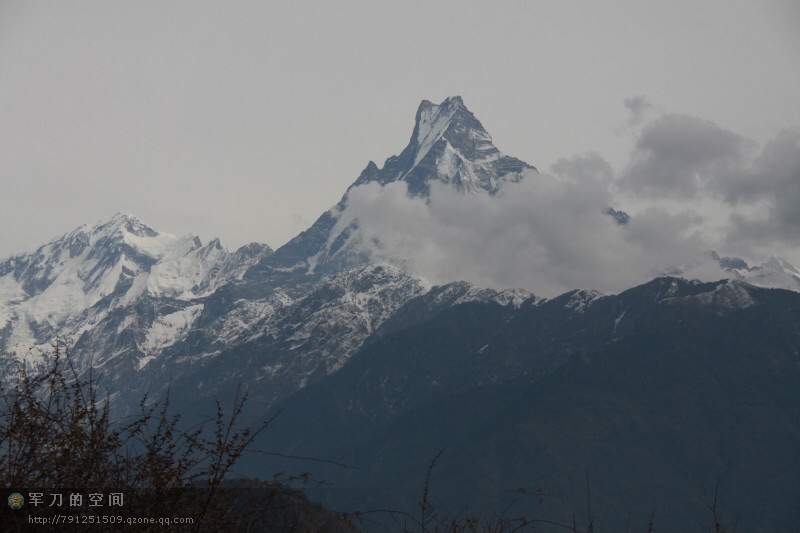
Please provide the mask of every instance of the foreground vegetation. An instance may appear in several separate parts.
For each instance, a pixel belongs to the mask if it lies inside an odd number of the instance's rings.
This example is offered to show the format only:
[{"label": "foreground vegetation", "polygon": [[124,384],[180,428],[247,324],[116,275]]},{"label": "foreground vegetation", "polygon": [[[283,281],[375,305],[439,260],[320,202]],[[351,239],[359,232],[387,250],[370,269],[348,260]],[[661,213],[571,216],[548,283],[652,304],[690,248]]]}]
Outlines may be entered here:
[{"label": "foreground vegetation", "polygon": [[[270,421],[255,427],[240,427],[239,421],[248,396],[241,393],[227,412],[218,401],[215,415],[187,429],[179,414],[171,414],[169,397],[157,402],[142,397],[137,415],[112,420],[110,393],[102,393],[98,378],[90,371],[81,375],[74,365],[66,346],[56,339],[45,371],[32,375],[21,368],[15,382],[2,388],[0,403],[0,483],[9,494],[18,493],[29,501],[19,511],[6,507],[0,517],[1,531],[123,530],[134,531],[253,531],[348,530],[346,523],[305,499],[302,494],[276,482],[231,480],[235,465]],[[99,524],[91,516],[108,516]],[[33,516],[39,527],[30,525]]]}]

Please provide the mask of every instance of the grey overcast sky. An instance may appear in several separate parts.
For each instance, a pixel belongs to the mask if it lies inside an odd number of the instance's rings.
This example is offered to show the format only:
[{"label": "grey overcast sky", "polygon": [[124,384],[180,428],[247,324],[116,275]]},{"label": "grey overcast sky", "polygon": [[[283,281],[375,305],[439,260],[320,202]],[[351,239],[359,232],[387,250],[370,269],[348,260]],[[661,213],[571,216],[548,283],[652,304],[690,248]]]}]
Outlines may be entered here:
[{"label": "grey overcast sky", "polygon": [[[667,135],[689,131],[718,138],[709,148],[717,159],[727,157],[726,147],[752,142],[761,147],[785,129],[800,127],[800,4],[794,0],[468,2],[464,1],[210,2],[201,0],[56,2],[1,0],[0,15],[0,257],[28,250],[78,226],[127,211],[163,232],[219,237],[230,250],[253,240],[278,248],[334,204],[371,158],[380,165],[408,143],[418,102],[459,95],[492,135],[499,149],[547,171],[562,159],[589,152],[598,153],[634,192],[622,208],[634,212],[659,194],[659,185],[647,181],[664,163],[653,150]],[[744,185],[716,189],[730,205],[759,199],[776,204],[774,226],[743,226],[736,235],[744,239],[773,231],[781,215],[788,220],[798,205],[774,193],[758,195]],[[667,116],[642,133],[635,130],[648,112]],[[688,180],[671,197],[675,202],[698,188]],[[708,169],[710,162],[697,154],[689,171]],[[633,151],[651,150],[649,158],[631,161]],[[790,166],[781,183],[800,182]]]}]

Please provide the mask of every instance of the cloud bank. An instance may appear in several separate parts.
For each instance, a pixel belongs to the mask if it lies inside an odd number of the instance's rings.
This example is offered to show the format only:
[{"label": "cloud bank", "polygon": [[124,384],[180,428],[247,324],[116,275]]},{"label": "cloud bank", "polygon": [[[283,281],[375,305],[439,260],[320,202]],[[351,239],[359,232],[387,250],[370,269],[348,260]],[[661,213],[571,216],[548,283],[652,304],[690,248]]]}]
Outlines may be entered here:
[{"label": "cloud bank", "polygon": [[759,149],[755,142],[709,121],[681,114],[664,114],[643,127],[628,165],[616,181],[615,186],[633,200],[680,201],[687,205],[711,207],[715,212],[707,214],[724,217],[717,245],[751,255],[780,254],[796,255],[800,246],[800,129],[785,130],[776,135]]},{"label": "cloud bank", "polygon": [[[464,196],[449,186],[437,183],[432,186],[429,200],[408,197],[404,181],[382,186],[372,183],[352,189],[341,225],[357,218],[362,232],[362,245],[372,254],[403,265],[433,285],[459,279],[494,288],[523,287],[545,296],[552,296],[574,288],[594,288],[609,292],[618,291],[651,278],[669,267],[690,261],[707,246],[694,230],[700,218],[688,213],[671,214],[659,209],[647,209],[623,228],[604,212],[610,204],[607,184],[599,178],[568,179],[558,176],[532,173],[520,182],[507,184],[495,197],[482,194]],[[577,159],[563,163],[581,168],[583,160]]]},{"label": "cloud bank", "polygon": [[[445,184],[433,183],[429,199],[409,197],[404,181],[382,186],[372,183],[350,189],[347,208],[339,222],[342,228],[357,219],[363,236],[359,245],[370,253],[406,267],[432,284],[462,279],[487,287],[524,287],[546,297],[580,287],[614,293],[680,267],[686,277],[715,280],[725,276],[707,257],[710,250],[751,258],[772,254],[791,257],[800,247],[800,131],[783,131],[759,150],[753,142],[712,122],[681,114],[663,114],[642,125],[628,165],[617,173],[599,154],[583,154],[559,160],[548,173],[530,173],[522,182],[506,184],[495,197],[483,194],[463,195]],[[632,122],[640,122],[652,106],[643,98],[624,102],[634,114]],[[612,206],[633,215],[627,226],[620,226],[605,211]]]}]

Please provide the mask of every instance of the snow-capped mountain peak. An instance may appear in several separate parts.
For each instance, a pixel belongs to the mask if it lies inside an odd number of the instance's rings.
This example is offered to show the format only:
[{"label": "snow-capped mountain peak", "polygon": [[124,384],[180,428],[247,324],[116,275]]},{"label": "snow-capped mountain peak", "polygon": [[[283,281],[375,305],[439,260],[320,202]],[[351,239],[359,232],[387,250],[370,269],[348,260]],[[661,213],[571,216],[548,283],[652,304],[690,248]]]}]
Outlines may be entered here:
[{"label": "snow-capped mountain peak", "polygon": [[399,156],[389,157],[381,169],[371,160],[353,186],[371,182],[385,184],[395,181],[406,181],[411,195],[427,195],[430,181],[439,181],[447,183],[466,193],[486,192],[493,195],[504,181],[520,181],[525,171],[535,171],[535,168],[515,158],[503,155],[493,144],[491,137],[480,122],[465,105],[460,96],[446,98],[441,104],[434,104],[427,100],[422,100],[415,117],[415,125],[409,143]]},{"label": "snow-capped mountain peak", "polygon": [[141,221],[133,215],[118,212],[107,221],[103,222],[98,222],[93,228],[93,233],[110,233],[129,234],[141,237],[152,237],[156,236],[160,233]]},{"label": "snow-capped mountain peak", "polygon": [[216,239],[204,246],[197,236],[178,237],[157,231],[131,215],[116,214],[109,220],[82,226],[27,254],[20,254],[0,263],[0,348],[11,351],[26,350],[38,344],[49,343],[54,334],[75,336],[116,309],[129,305],[143,297],[166,297],[189,302],[207,295],[226,283],[240,278],[246,269],[271,252],[270,248],[249,246],[242,252],[229,253]]},{"label": "snow-capped mountain peak", "polygon": [[118,214],[108,220],[92,225],[84,225],[39,248],[34,253],[17,255],[0,264],[0,277],[10,276],[18,285],[25,297],[32,298],[65,283],[89,297],[94,293],[98,298],[113,291],[120,276],[131,277],[149,268],[167,255],[183,255],[198,244],[193,237],[179,239],[171,235],[159,233],[134,217]]},{"label": "snow-capped mountain peak", "polygon": [[142,254],[156,261],[171,257],[182,256],[189,252],[202,246],[198,237],[192,235],[179,237],[168,233],[162,233],[142,222],[134,216],[117,213],[109,221],[96,224],[90,231],[92,245],[98,246],[113,243],[129,249],[136,254]]}]

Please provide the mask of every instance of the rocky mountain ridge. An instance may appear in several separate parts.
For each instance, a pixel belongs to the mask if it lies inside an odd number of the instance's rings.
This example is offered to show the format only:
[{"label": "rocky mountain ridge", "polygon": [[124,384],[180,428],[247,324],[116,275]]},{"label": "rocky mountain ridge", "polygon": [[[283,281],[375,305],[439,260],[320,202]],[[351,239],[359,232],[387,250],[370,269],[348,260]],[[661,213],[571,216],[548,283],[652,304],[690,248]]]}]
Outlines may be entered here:
[{"label": "rocky mountain ridge", "polygon": [[[365,253],[358,243],[362,237],[358,219],[345,217],[352,188],[373,183],[381,186],[404,181],[409,195],[426,197],[433,182],[452,187],[466,195],[495,195],[505,184],[519,181],[538,170],[526,163],[500,153],[483,126],[458,97],[451,97],[437,105],[424,100],[418,108],[409,144],[396,156],[389,157],[381,168],[371,161],[338,203],[325,213],[308,229],[274,252],[266,245],[253,243],[230,253],[216,239],[204,245],[196,236],[178,237],[155,230],[130,215],[119,214],[104,222],[80,227],[29,254],[21,254],[0,263],[0,350],[9,355],[2,360],[8,376],[19,361],[35,366],[56,334],[70,340],[85,366],[103,367],[113,381],[127,379],[130,383],[123,389],[132,397],[146,390],[164,390],[172,379],[184,379],[193,394],[215,395],[241,381],[267,391],[262,398],[266,406],[344,367],[364,342],[405,326],[405,321],[395,313],[413,300],[417,319],[468,301],[496,301],[515,308],[534,297],[527,291],[482,289],[456,280],[442,287],[434,287],[381,257]],[[775,258],[758,267],[712,253],[704,259],[719,265],[721,276],[764,285],[800,289],[800,273],[786,262]],[[623,228],[631,219],[625,212],[609,208],[608,212]],[[587,303],[576,295],[572,304],[578,312]]]}]

